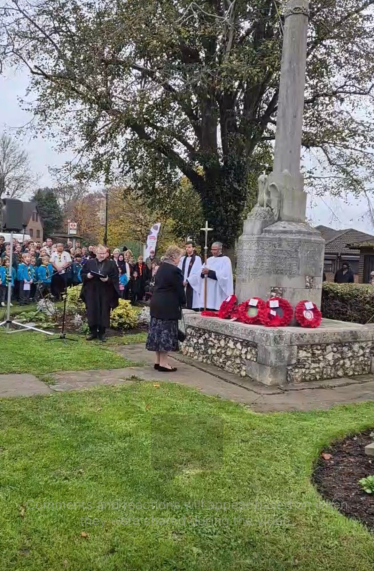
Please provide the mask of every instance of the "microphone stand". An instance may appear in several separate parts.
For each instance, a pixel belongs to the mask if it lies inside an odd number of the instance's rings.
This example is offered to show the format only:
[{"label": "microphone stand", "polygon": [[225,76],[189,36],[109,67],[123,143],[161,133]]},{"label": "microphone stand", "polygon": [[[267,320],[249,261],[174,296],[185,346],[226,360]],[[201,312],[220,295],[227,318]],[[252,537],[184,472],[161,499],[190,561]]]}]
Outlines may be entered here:
[{"label": "microphone stand", "polygon": [[[62,295],[63,299],[63,306],[62,323],[62,327],[61,332],[58,337],[54,337],[54,339],[50,339],[49,341],[57,341],[62,340],[65,344],[67,341],[74,342],[78,342],[78,339],[74,339],[70,337],[67,337],[66,333],[65,332],[66,318],[67,298],[67,284]],[[69,264],[68,268],[70,266],[73,264]],[[58,273],[60,272],[55,272]]]}]

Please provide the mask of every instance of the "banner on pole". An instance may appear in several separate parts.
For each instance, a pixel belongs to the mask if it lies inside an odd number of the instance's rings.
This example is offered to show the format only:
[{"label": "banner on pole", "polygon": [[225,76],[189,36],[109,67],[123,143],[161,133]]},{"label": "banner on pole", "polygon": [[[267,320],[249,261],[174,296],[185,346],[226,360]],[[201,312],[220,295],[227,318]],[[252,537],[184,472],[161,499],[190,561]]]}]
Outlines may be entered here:
[{"label": "banner on pole", "polygon": [[149,257],[151,252],[156,252],[157,243],[158,237],[160,231],[161,223],[157,223],[152,226],[152,227],[148,235],[146,245],[146,253],[145,251],[146,258]]}]

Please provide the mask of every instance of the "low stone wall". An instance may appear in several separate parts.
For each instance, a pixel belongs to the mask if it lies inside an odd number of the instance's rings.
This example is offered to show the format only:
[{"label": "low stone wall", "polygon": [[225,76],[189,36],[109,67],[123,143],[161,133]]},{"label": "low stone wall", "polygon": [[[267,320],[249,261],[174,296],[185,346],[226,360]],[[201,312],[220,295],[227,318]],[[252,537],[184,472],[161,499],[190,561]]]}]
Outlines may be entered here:
[{"label": "low stone wall", "polygon": [[181,349],[184,354],[200,362],[215,365],[229,372],[243,377],[247,377],[265,385],[279,385],[318,381],[337,378],[350,377],[374,373],[374,327],[367,327],[362,325],[324,320],[320,329],[303,329],[299,327],[273,328],[246,325],[235,322],[222,320],[215,318],[204,318],[194,312],[185,316],[187,337]]},{"label": "low stone wall", "polygon": [[235,338],[222,334],[211,332],[204,329],[192,327],[187,327],[187,337],[182,347],[182,353],[204,363],[213,364],[231,373],[237,374],[243,377],[247,376],[247,367],[248,361],[257,361],[257,350],[256,345],[250,342]]},{"label": "low stone wall", "polygon": [[298,348],[296,365],[288,367],[287,381],[290,383],[298,383],[308,381],[316,381],[335,378],[350,377],[367,374],[371,373],[372,354],[373,346],[372,342],[353,343],[349,344],[333,344],[302,346]]}]

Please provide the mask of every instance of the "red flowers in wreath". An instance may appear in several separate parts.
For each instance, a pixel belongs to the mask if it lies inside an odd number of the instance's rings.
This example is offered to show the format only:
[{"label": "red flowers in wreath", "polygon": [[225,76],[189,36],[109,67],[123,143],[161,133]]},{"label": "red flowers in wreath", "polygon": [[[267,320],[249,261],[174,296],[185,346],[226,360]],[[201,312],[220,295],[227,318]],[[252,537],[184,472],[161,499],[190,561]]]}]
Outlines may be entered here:
[{"label": "red flowers in wreath", "polygon": [[234,295],[230,295],[227,299],[223,301],[221,305],[218,313],[218,317],[222,319],[229,319],[231,316],[237,304],[237,297]]},{"label": "red flowers in wreath", "polygon": [[265,307],[259,312],[258,318],[261,324],[267,327],[283,327],[289,325],[292,319],[293,315],[293,310],[291,304],[286,300],[282,298],[278,297],[274,297],[266,301]]},{"label": "red flowers in wreath", "polygon": [[236,314],[237,298],[234,294],[225,299],[222,303],[218,312],[210,311],[203,311],[200,315],[207,317],[217,317],[221,319],[229,319],[235,315],[236,318]]},{"label": "red flowers in wreath", "polygon": [[317,328],[321,325],[322,315],[318,307],[314,303],[310,301],[305,300],[300,302],[296,305],[295,312],[295,317],[297,321],[301,327],[310,328]]},{"label": "red flowers in wreath", "polygon": [[237,309],[237,317],[239,322],[247,324],[260,324],[259,314],[265,307],[265,303],[261,298],[255,297],[246,301],[239,305]]}]

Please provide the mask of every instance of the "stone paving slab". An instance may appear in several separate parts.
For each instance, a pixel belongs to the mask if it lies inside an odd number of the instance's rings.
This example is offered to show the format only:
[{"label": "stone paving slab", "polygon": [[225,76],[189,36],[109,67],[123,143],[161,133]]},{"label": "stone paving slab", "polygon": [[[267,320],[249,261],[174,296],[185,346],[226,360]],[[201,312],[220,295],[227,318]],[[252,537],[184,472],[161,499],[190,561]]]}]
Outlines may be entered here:
[{"label": "stone paving slab", "polygon": [[130,384],[139,379],[143,381],[170,382],[178,383],[199,390],[204,394],[215,396],[240,403],[257,413],[321,410],[330,408],[336,405],[374,400],[374,376],[369,375],[358,379],[340,379],[327,383],[304,383],[300,385],[288,385],[284,387],[267,387],[237,377],[210,365],[200,364],[197,368],[195,363],[177,354],[173,360],[178,368],[176,373],[161,373],[153,369],[153,354],[145,350],[143,345],[132,345],[120,348],[116,351],[126,358],[144,364],[123,369],[76,371],[52,373],[47,376],[53,378],[54,384],[49,386],[32,375],[24,374],[0,375],[0,397],[12,397],[87,389],[96,386]]},{"label": "stone paving slab", "polygon": [[31,374],[7,374],[5,375],[0,375],[0,398],[7,397],[29,396],[36,395],[51,394],[51,390],[47,384],[41,381]]},{"label": "stone paving slab", "polygon": [[53,378],[55,384],[51,385],[51,390],[54,392],[63,392],[88,388],[98,385],[106,385],[131,384],[130,378],[136,375],[137,368],[128,367],[124,369],[102,370],[94,370],[72,371],[54,373],[50,374]]}]

